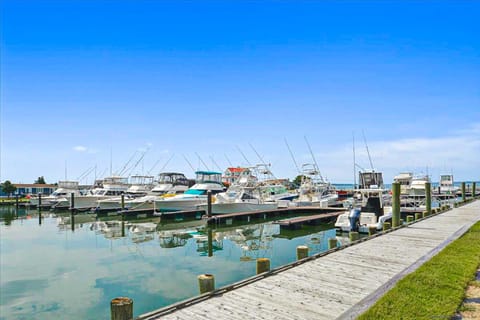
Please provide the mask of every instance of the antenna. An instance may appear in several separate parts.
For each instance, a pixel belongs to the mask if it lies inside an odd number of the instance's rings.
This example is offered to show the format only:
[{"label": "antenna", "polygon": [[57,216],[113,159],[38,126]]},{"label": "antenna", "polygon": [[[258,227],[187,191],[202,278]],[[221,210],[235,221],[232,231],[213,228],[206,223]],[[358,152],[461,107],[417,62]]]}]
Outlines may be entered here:
[{"label": "antenna", "polygon": [[288,143],[286,138],[284,138],[285,143],[291,156],[296,168],[299,174],[300,173],[301,173],[300,169],[296,161],[294,156]]},{"label": "antenna", "polygon": [[221,173],[222,170],[218,164],[216,162],[213,157],[214,156],[210,156],[210,158],[213,163],[218,169]]},{"label": "antenna", "polygon": [[226,154],[224,154],[225,157],[231,168],[232,166],[233,168],[233,165],[229,158],[228,158]]},{"label": "antenna", "polygon": [[262,157],[259,154],[250,142],[249,145],[255,153],[259,159],[262,164],[266,166],[266,164]]},{"label": "antenna", "polygon": [[308,141],[306,136],[304,136],[304,138],[308,147],[313,160],[316,167],[317,172],[318,171],[321,181],[324,182],[324,180],[322,176],[317,163],[312,150],[310,145]]},{"label": "antenna", "polygon": [[252,167],[252,165],[241,150],[240,149],[237,145],[236,147],[237,149],[241,154],[249,166]]},{"label": "antenna", "polygon": [[195,152],[195,153],[200,161],[205,167],[207,170],[211,170],[209,168],[197,152]]},{"label": "antenna", "polygon": [[183,156],[185,160],[189,165],[193,172],[195,172],[198,170],[195,170],[191,163],[189,161],[184,154]]},{"label": "antenna", "polygon": [[363,137],[367,152],[371,168],[371,170],[374,170],[373,162],[372,161],[369,151],[366,139],[364,132],[364,130],[362,130]]},{"label": "antenna", "polygon": [[67,180],[67,160],[65,160],[65,180]]},{"label": "antenna", "polygon": [[356,189],[356,167],[355,150],[355,141],[354,134],[352,131],[353,145],[353,169],[354,185],[354,189]]}]

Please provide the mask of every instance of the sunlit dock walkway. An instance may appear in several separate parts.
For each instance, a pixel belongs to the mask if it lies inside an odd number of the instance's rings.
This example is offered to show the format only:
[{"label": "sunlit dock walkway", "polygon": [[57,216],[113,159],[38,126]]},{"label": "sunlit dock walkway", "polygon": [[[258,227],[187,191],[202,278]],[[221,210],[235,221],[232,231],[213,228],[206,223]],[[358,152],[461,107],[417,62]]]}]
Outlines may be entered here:
[{"label": "sunlit dock walkway", "polygon": [[315,259],[278,273],[272,272],[272,275],[228,291],[222,291],[203,296],[206,299],[180,303],[141,316],[140,319],[314,319],[353,319],[371,306],[382,294],[390,289],[400,279],[417,268],[451,242],[461,236],[476,222],[480,220],[480,200],[420,221],[388,233]]}]

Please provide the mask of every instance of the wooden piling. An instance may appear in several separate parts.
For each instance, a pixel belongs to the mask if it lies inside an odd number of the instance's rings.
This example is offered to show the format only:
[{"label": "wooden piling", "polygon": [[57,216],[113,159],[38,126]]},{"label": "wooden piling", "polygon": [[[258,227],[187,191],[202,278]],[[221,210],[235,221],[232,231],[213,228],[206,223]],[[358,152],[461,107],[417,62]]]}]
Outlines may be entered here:
[{"label": "wooden piling", "polygon": [[211,190],[208,190],[207,193],[207,217],[209,217],[209,219],[212,215],[212,194]]},{"label": "wooden piling", "polygon": [[377,229],[375,228],[377,227],[371,226],[367,229],[369,230],[368,232],[369,236],[371,236],[375,234],[376,234]]},{"label": "wooden piling", "polygon": [[328,248],[331,249],[336,248],[337,246],[338,241],[337,240],[336,238],[329,238],[328,241]]},{"label": "wooden piling", "polygon": [[422,213],[418,212],[416,213],[415,214],[415,220],[418,220],[422,218]]},{"label": "wooden piling", "polygon": [[125,196],[123,193],[121,196],[121,207],[122,211],[125,210]]},{"label": "wooden piling", "polygon": [[266,258],[259,258],[257,259],[256,268],[256,273],[259,274],[269,271],[270,271],[270,259]]},{"label": "wooden piling", "polygon": [[422,217],[425,218],[428,216],[428,211],[423,211],[422,213]]},{"label": "wooden piling", "polygon": [[202,274],[197,277],[198,279],[199,288],[200,294],[207,293],[205,292],[210,292],[215,290],[215,283],[214,276],[211,274]]},{"label": "wooden piling", "polygon": [[426,204],[426,210],[429,216],[430,214],[431,216],[431,203],[432,205],[431,196],[431,184],[430,182],[426,182],[425,184],[425,188]]},{"label": "wooden piling", "polygon": [[389,222],[384,222],[383,227],[383,231],[385,231],[391,229],[391,223]]},{"label": "wooden piling", "polygon": [[465,182],[462,182],[461,184],[461,188],[462,200],[463,202],[466,201],[466,193]]},{"label": "wooden piling", "polygon": [[19,196],[17,193],[15,196],[15,202],[16,210],[18,213],[19,207]]},{"label": "wooden piling", "polygon": [[70,200],[70,206],[71,214],[73,215],[74,210],[75,206],[75,197],[74,193],[71,193]]},{"label": "wooden piling", "polygon": [[133,300],[127,297],[119,297],[111,300],[111,320],[132,320],[133,318]]},{"label": "wooden piling", "polygon": [[400,224],[400,183],[396,182],[392,183],[392,226],[397,228]]},{"label": "wooden piling", "polygon": [[351,241],[355,241],[359,239],[359,233],[355,231],[351,231],[350,233],[349,231],[349,238]]},{"label": "wooden piling", "polygon": [[308,246],[302,245],[298,246],[297,245],[296,252],[297,256],[297,260],[300,260],[309,256],[308,255],[309,250]]},{"label": "wooden piling", "polygon": [[414,221],[414,216],[412,215],[408,215],[406,220],[408,224],[409,223],[410,223]]},{"label": "wooden piling", "polygon": [[212,228],[207,228],[207,237],[208,253],[208,257],[212,257],[213,255],[213,232]]},{"label": "wooden piling", "polygon": [[38,208],[37,208],[39,212],[41,210],[42,200],[42,194],[40,193],[38,193]]},{"label": "wooden piling", "polygon": [[475,199],[476,197],[476,182],[473,182],[472,185],[472,199]]}]

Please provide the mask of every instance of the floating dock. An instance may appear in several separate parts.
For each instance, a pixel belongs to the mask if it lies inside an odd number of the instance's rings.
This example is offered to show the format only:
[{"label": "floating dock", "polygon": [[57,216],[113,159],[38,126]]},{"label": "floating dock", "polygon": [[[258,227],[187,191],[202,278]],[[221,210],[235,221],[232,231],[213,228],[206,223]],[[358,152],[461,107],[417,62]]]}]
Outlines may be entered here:
[{"label": "floating dock", "polygon": [[370,238],[365,238],[352,245],[340,250],[334,249],[307,258],[203,295],[142,315],[138,319],[228,319],[354,319],[366,310],[399,280],[416,269],[451,242],[463,235],[475,222],[480,221],[480,201],[475,201],[464,206],[425,218],[401,228]]}]

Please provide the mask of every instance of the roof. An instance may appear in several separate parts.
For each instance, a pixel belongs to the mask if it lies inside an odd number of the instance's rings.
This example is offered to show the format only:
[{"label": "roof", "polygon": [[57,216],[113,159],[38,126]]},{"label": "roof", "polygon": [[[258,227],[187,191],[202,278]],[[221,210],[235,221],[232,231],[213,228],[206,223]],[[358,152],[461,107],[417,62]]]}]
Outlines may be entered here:
[{"label": "roof", "polygon": [[56,188],[56,185],[52,184],[26,184],[14,183],[13,185],[17,187],[18,188]]},{"label": "roof", "polygon": [[245,170],[245,168],[237,167],[231,167],[227,168],[228,171],[233,172],[241,172]]}]

